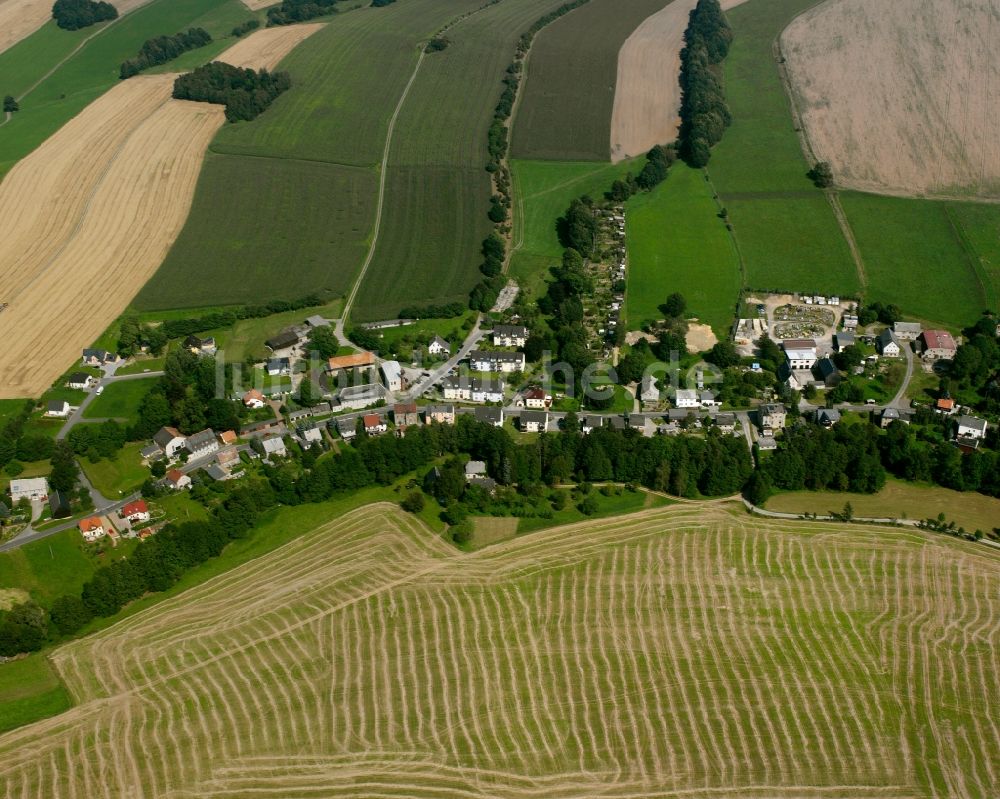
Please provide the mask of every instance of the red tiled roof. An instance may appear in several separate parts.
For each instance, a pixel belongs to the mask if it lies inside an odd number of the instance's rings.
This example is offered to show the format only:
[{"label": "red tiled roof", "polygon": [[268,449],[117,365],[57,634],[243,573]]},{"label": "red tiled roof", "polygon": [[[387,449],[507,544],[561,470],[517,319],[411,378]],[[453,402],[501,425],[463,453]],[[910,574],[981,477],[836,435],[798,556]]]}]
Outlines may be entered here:
[{"label": "red tiled roof", "polygon": [[237,442],[237,437],[236,433],[232,430],[228,430],[219,434],[220,442],[227,444],[231,444]]},{"label": "red tiled roof", "polygon": [[125,505],[122,509],[122,516],[126,517],[140,513],[148,513],[148,507],[146,502],[140,499]]},{"label": "red tiled roof", "polygon": [[247,403],[254,400],[263,401],[264,397],[261,391],[256,389],[252,389],[244,394],[242,399],[244,403]]},{"label": "red tiled roof", "polygon": [[370,365],[374,364],[374,357],[371,352],[363,352],[342,356],[328,358],[328,370],[332,371],[340,369],[344,369]]},{"label": "red tiled roof", "polygon": [[173,469],[167,472],[166,476],[168,480],[174,483],[178,482],[184,475],[184,473],[177,469]]},{"label": "red tiled roof", "polygon": [[954,408],[955,404],[954,399],[950,398],[942,398],[937,400],[937,408],[944,410],[950,410]]},{"label": "red tiled roof", "polygon": [[394,414],[409,414],[417,412],[417,407],[415,403],[401,403],[394,405],[393,410]]},{"label": "red tiled roof", "polygon": [[378,414],[368,414],[363,417],[364,426],[371,427],[381,425],[382,421]]},{"label": "red tiled roof", "polygon": [[99,517],[95,516],[84,519],[79,522],[79,528],[82,533],[86,533],[96,529],[102,529],[103,525]]}]

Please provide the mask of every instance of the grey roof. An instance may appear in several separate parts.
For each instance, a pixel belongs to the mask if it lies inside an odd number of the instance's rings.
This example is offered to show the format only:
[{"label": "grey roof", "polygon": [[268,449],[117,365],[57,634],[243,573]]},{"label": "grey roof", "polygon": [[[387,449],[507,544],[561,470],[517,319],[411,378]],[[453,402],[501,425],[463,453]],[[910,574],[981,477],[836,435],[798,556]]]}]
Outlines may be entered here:
[{"label": "grey roof", "polygon": [[485,462],[475,460],[471,460],[465,464],[464,471],[466,476],[470,476],[485,475],[487,470]]},{"label": "grey roof", "polygon": [[895,343],[898,347],[898,343],[892,331],[888,328],[885,328],[877,337],[878,342],[884,347],[890,343]]},{"label": "grey roof", "polygon": [[140,455],[144,458],[148,459],[151,458],[155,458],[162,455],[162,450],[159,445],[154,443],[144,448],[140,451]]},{"label": "grey roof", "polygon": [[300,339],[299,334],[291,329],[287,329],[266,340],[265,344],[271,351],[287,348],[297,343]]},{"label": "grey roof", "polygon": [[217,464],[213,464],[205,469],[206,473],[214,480],[225,480],[229,475],[227,471]]},{"label": "grey roof", "polygon": [[63,400],[52,400],[47,403],[47,411],[52,412],[63,412],[69,404]]},{"label": "grey roof", "polygon": [[826,378],[837,373],[839,371],[830,358],[824,358],[817,361],[814,367],[821,377]]},{"label": "grey roof", "polygon": [[850,331],[840,331],[835,334],[836,340],[839,347],[844,347],[854,345],[856,341],[856,337],[854,333]]},{"label": "grey roof", "polygon": [[279,437],[273,437],[271,438],[266,438],[262,440],[262,445],[266,453],[271,454],[278,452],[284,452],[285,448],[284,441]]},{"label": "grey roof", "polygon": [[176,429],[168,427],[162,427],[153,437],[153,441],[162,448],[164,448],[175,438],[179,438],[183,440],[184,436],[177,431]]},{"label": "grey roof", "polygon": [[191,452],[196,451],[210,444],[216,443],[215,434],[211,429],[206,429],[188,437],[185,444],[186,448]]},{"label": "grey roof", "polygon": [[435,335],[430,343],[434,344],[435,343],[444,348],[450,350],[450,344],[440,336]]},{"label": "grey roof", "polygon": [[386,393],[385,387],[380,384],[367,384],[369,385],[346,387],[340,391],[339,395],[341,402],[345,401],[367,399],[380,399],[385,397]]},{"label": "grey roof", "polygon": [[767,415],[778,413],[787,413],[786,409],[784,405],[779,403],[767,403],[760,406],[760,413]]},{"label": "grey roof", "polygon": [[580,418],[581,427],[598,428],[603,427],[604,420],[602,416],[591,414],[586,414]]},{"label": "grey roof", "polygon": [[348,434],[352,434],[356,432],[357,424],[357,420],[354,418],[340,417],[335,420],[336,426],[341,435]]},{"label": "grey roof", "polygon": [[494,326],[493,331],[493,336],[518,337],[526,337],[528,333],[526,326],[516,325],[499,324]]},{"label": "grey roof", "polygon": [[108,360],[114,357],[110,352],[102,349],[89,348],[83,349],[82,354],[84,358],[96,358],[102,360]]},{"label": "grey roof", "polygon": [[900,419],[900,414],[896,408],[888,407],[883,410],[882,415],[882,419]]},{"label": "grey roof", "polygon": [[287,358],[268,359],[267,366],[267,371],[270,372],[274,370],[281,370],[290,369],[290,360]]},{"label": "grey roof", "polygon": [[474,416],[477,421],[494,424],[501,422],[503,413],[501,408],[495,407],[476,407],[474,411]]},{"label": "grey roof", "polygon": [[983,433],[987,428],[987,421],[982,418],[964,415],[957,418],[957,424],[961,427],[965,427],[976,430]]},{"label": "grey roof", "polygon": [[824,408],[818,410],[816,415],[817,421],[821,423],[826,422],[835,423],[841,420],[841,413],[836,409],[828,409]]},{"label": "grey roof", "polygon": [[487,477],[481,477],[477,476],[469,479],[469,484],[480,487],[490,492],[494,491],[497,485],[494,479]]},{"label": "grey roof", "polygon": [[721,426],[735,426],[736,418],[734,414],[730,413],[720,413],[715,418],[716,425]]},{"label": "grey roof", "polygon": [[914,333],[919,335],[922,331],[922,327],[920,323],[914,322],[908,322],[896,321],[893,326],[893,330],[897,332]]},{"label": "grey roof", "polygon": [[433,404],[425,407],[425,416],[429,417],[440,414],[454,415],[455,411],[455,406],[452,404]]},{"label": "grey roof", "polygon": [[625,418],[620,415],[615,415],[606,418],[607,426],[613,429],[622,430],[625,428]]},{"label": "grey roof", "polygon": [[521,411],[520,418],[521,422],[526,424],[529,423],[546,424],[548,420],[548,413],[545,411],[529,410]]},{"label": "grey roof", "polygon": [[521,363],[525,357],[523,353],[519,352],[514,352],[490,350],[475,350],[470,353],[469,359],[473,362],[480,361],[488,361],[517,363]]},{"label": "grey roof", "polygon": [[319,315],[313,315],[308,317],[305,321],[307,325],[313,328],[321,327],[330,325],[330,321]]},{"label": "grey roof", "polygon": [[88,381],[92,377],[88,374],[83,372],[75,372],[69,376],[67,382],[71,384],[84,383]]}]

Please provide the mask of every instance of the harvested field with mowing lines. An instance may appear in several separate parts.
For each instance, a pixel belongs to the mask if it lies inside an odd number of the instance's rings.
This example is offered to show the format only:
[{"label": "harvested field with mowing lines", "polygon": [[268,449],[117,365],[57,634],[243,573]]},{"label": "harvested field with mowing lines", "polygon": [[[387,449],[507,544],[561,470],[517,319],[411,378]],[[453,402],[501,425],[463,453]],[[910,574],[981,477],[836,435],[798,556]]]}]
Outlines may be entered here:
[{"label": "harvested field with mowing lines", "polygon": [[[612,109],[618,102],[616,79],[619,67],[619,53],[624,43],[642,22],[670,3],[670,7],[682,5],[668,0],[591,0],[587,4],[558,19],[538,33],[533,42],[512,135],[511,153],[517,159],[591,160],[608,161],[612,132]],[[661,98],[667,85],[656,83],[657,92]],[[652,143],[664,143],[675,138],[670,136]],[[645,154],[647,146],[630,154]],[[677,83],[676,68],[672,80]]]},{"label": "harvested field with mowing lines", "polygon": [[860,288],[858,272],[830,204],[819,189],[813,187],[806,174],[808,170],[792,120],[791,109],[771,50],[775,38],[795,15],[813,4],[816,0],[754,0],[726,13],[734,32],[734,43],[723,65],[727,99],[734,121],[714,150],[708,170],[728,212],[745,262],[747,285],[753,289],[804,291],[852,295]]},{"label": "harvested field with mowing lines", "polygon": [[711,326],[718,337],[726,338],[733,323],[741,285],[738,257],[703,172],[677,162],[671,169],[666,180],[651,192],[633,197],[626,206],[626,230],[629,266],[626,294],[626,312],[629,329],[638,330],[647,322],[664,318],[659,307],[672,292],[679,291],[688,299],[687,315]]},{"label": "harvested field with mowing lines", "polygon": [[471,554],[459,553],[393,505],[371,506],[338,519],[261,558],[54,652],[52,660],[78,705],[68,712],[0,736],[0,779],[11,796],[251,796],[605,797],[744,796],[839,798],[996,795],[999,735],[990,717],[1000,698],[997,669],[1000,554],[983,546],[886,529],[758,520],[706,503],[676,506],[529,535]]},{"label": "harvested field with mowing lines", "polygon": [[273,70],[297,45],[323,28],[325,23],[312,23],[310,24],[292,25],[261,29],[239,40],[224,52],[218,60],[245,69],[260,69],[262,66]]},{"label": "harvested field with mowing lines", "polygon": [[830,162],[838,185],[866,191],[921,195],[967,195],[1000,196],[1000,143],[997,139],[997,92],[1000,87],[1000,59],[996,40],[1000,14],[992,0],[905,0],[873,4],[864,0],[834,0],[822,3],[799,17],[782,33],[781,44],[808,138],[818,159]]},{"label": "harvested field with mowing lines", "polygon": [[352,318],[361,321],[394,317],[403,305],[466,300],[470,289],[480,280],[481,244],[492,228],[487,216],[491,191],[489,176],[484,169],[487,159],[487,134],[502,87],[501,78],[513,56],[517,38],[540,16],[561,4],[556,0],[504,0],[469,15],[448,30],[449,48],[424,57],[399,115],[389,153],[385,196],[391,199],[384,208],[379,238],[368,270],[361,284]]},{"label": "harvested field with mowing lines", "polygon": [[[201,161],[209,141],[224,120],[222,106],[171,100],[173,74],[134,77],[104,95],[14,168],[0,187],[0,215],[9,223],[6,245],[0,256],[3,301],[10,305],[0,316],[0,334],[6,345],[0,356],[0,382],[7,397],[39,396],[79,355],[79,350],[97,338],[156,270],[187,217]],[[258,67],[272,67],[279,56],[268,37]]]}]

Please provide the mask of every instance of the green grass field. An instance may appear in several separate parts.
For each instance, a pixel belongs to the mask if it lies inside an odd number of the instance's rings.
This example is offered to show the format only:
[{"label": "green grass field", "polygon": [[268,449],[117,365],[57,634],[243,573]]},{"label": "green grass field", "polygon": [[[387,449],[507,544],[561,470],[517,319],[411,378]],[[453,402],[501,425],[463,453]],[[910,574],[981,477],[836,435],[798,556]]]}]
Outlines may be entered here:
[{"label": "green grass field", "polygon": [[771,50],[774,39],[797,13],[815,4],[815,0],[755,0],[726,13],[736,37],[724,65],[726,96],[734,121],[713,153],[709,168],[712,180],[728,211],[744,261],[749,288],[831,293],[852,295],[860,288],[856,268],[833,211],[820,190],[813,187],[806,174],[810,166],[805,162],[793,124],[791,110]]},{"label": "green grass field", "polygon": [[855,516],[875,518],[904,518],[912,520],[937,517],[942,511],[947,518],[970,531],[977,529],[988,531],[1000,525],[1000,500],[974,492],[959,492],[937,486],[917,484],[891,479],[881,491],[873,495],[862,495],[839,492],[824,492],[802,491],[778,493],[766,502],[767,510],[796,513],[808,512],[822,514],[841,511],[846,502],[850,502]]},{"label": "green grass field", "polygon": [[618,53],[625,41],[646,18],[662,9],[670,0],[590,0],[590,2],[555,21],[541,31],[534,39],[512,134],[512,156],[519,159],[582,160],[606,161],[610,158],[611,121],[617,75]]},{"label": "green grass field", "polygon": [[[0,779],[13,796],[80,797],[102,794],[253,796],[527,796],[747,796],[793,796],[995,796],[1000,786],[994,764],[997,739],[989,711],[1000,701],[993,622],[1000,585],[1000,553],[983,546],[913,531],[751,518],[736,506],[681,504],[536,532],[475,552],[460,552],[399,508],[385,504],[327,518],[288,545],[50,653],[52,662],[78,704],[73,713],[0,740]],[[79,767],[81,753],[112,735],[120,745],[101,769]]]},{"label": "green grass field", "polygon": [[94,399],[84,412],[84,418],[110,418],[125,419],[130,424],[135,422],[138,416],[138,411],[142,400],[159,378],[140,378],[114,382],[106,386],[102,394]]},{"label": "green grass field", "polygon": [[58,714],[70,708],[73,701],[44,654],[36,654],[25,658],[0,665],[0,733],[7,731],[31,722]]},{"label": "green grass field", "polygon": [[[955,329],[971,324],[990,304],[996,310],[996,288],[991,284],[985,287],[978,276],[986,270],[980,266],[979,255],[967,246],[948,202],[888,197],[856,193],[842,193],[841,201],[864,259],[868,283],[868,294],[872,299],[898,304],[905,313],[926,321]],[[1000,218],[999,210],[991,209],[994,218]]]},{"label": "green grass field", "polygon": [[86,457],[79,458],[79,464],[94,487],[106,497],[113,500],[138,490],[146,479],[150,478],[150,471],[142,464],[140,452],[145,443],[129,443],[115,455],[115,459],[102,459],[95,463],[90,462]]},{"label": "green grass field", "polygon": [[711,325],[720,339],[727,335],[732,325],[741,285],[738,257],[702,172],[678,163],[672,168],[666,181],[651,192],[633,197],[626,206],[626,228],[629,265],[626,284],[626,312],[629,329],[638,329],[645,321],[664,318],[658,307],[672,292],[679,291],[686,297],[688,305],[687,315]]},{"label": "green grass field", "polygon": [[563,251],[556,232],[557,219],[564,214],[572,200],[583,195],[601,197],[616,179],[622,178],[629,171],[636,173],[641,169],[641,160],[632,160],[618,164],[587,162],[512,160],[511,167],[514,192],[514,243],[508,272],[528,291],[539,295],[550,266],[559,262]]},{"label": "green grass field", "polygon": [[500,78],[512,59],[517,38],[536,18],[560,4],[554,0],[505,0],[467,17],[448,31],[449,48],[425,58],[400,113],[391,146],[381,235],[352,314],[359,320],[392,318],[403,305],[433,302],[463,301],[480,278],[481,244],[491,228],[487,215],[491,190],[486,169],[487,132],[502,88]]},{"label": "green grass field", "polygon": [[[135,55],[144,41],[153,36],[175,33],[193,26],[203,27],[215,37],[227,36],[234,25],[252,16],[238,0],[154,0],[149,4],[110,23],[46,78],[47,73],[95,30],[64,32],[49,24],[0,56],[0,91],[21,96],[21,110],[0,129],[0,176],[91,102],[118,82],[118,67],[122,61]],[[21,95],[40,80],[39,84],[25,96]],[[14,77],[8,84],[8,73]]]}]

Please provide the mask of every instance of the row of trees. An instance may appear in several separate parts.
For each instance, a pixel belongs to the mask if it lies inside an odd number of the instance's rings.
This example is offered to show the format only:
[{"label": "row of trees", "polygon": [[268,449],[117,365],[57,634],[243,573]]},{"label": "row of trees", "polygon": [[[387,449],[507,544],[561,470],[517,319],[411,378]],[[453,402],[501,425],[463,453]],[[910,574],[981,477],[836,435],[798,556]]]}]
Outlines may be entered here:
[{"label": "row of trees", "polygon": [[682,99],[680,112],[681,122],[679,137],[682,157],[693,167],[704,167],[709,161],[711,147],[720,141],[725,130],[731,122],[731,115],[725,101],[722,85],[712,68],[726,58],[732,39],[732,32],[723,14],[718,0],[700,0],[692,12],[684,37],[685,45],[681,52],[680,84],[682,89]]},{"label": "row of trees", "polygon": [[282,0],[281,4],[267,10],[267,23],[269,27],[287,25],[305,21],[332,13],[336,11],[335,6],[339,0]]},{"label": "row of trees", "polygon": [[180,76],[174,81],[173,98],[208,102],[225,106],[226,119],[231,122],[255,119],[282,93],[291,87],[291,78],[287,72],[270,72],[263,70],[244,69],[220,62],[212,62]]},{"label": "row of trees", "polygon": [[449,318],[461,315],[466,309],[465,305],[459,301],[451,303],[438,305],[434,304],[419,306],[407,306],[401,309],[399,318],[412,319]]},{"label": "row of trees", "polygon": [[667,145],[655,145],[646,155],[646,162],[637,177],[630,172],[622,179],[615,180],[609,191],[605,193],[605,197],[610,201],[618,203],[624,202],[640,191],[648,191],[666,179],[670,167],[677,158],[676,150],[673,144]]},{"label": "row of trees", "polygon": [[233,28],[231,34],[236,38],[240,38],[250,32],[254,31],[260,27],[260,22],[256,19],[251,19],[243,22]]},{"label": "row of trees", "polygon": [[90,26],[99,22],[116,19],[118,15],[117,9],[109,2],[94,2],[90,0],[56,0],[52,9],[52,14],[59,28],[67,30],[76,30]]},{"label": "row of trees", "polygon": [[146,40],[141,47],[137,56],[123,62],[120,66],[120,79],[127,79],[150,67],[165,63],[190,50],[205,46],[213,41],[211,35],[202,28],[192,28],[185,32],[180,32],[172,36],[163,35]]}]

